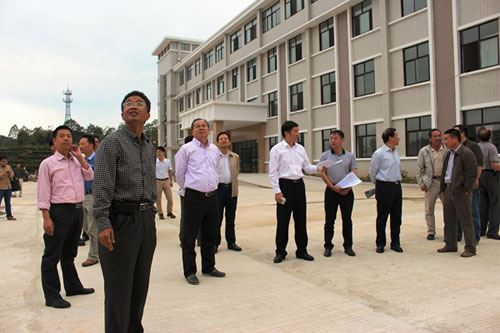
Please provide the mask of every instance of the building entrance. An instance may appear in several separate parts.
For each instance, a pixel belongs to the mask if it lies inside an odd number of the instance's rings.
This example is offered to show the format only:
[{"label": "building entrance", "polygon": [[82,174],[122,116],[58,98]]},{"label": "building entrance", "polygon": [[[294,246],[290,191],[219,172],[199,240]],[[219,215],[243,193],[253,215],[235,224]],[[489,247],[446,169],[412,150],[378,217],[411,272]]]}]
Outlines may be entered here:
[{"label": "building entrance", "polygon": [[257,140],[251,140],[245,141],[232,143],[233,151],[240,156],[240,173],[258,173],[258,145]]}]

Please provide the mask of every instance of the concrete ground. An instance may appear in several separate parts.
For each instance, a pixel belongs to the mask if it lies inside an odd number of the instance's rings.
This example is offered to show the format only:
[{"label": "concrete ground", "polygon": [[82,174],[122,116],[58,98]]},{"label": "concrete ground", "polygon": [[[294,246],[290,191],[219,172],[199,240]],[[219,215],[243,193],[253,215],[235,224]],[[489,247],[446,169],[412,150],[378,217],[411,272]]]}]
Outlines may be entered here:
[{"label": "concrete ground", "polygon": [[[441,203],[437,205],[437,238],[433,241],[426,240],[423,193],[415,186],[403,186],[403,221],[400,241],[405,253],[397,253],[386,248],[385,254],[375,254],[375,226],[376,208],[374,199],[366,199],[362,193],[372,185],[363,183],[355,188],[356,199],[353,213],[355,258],[343,254],[340,220],[336,226],[334,255],[329,258],[323,257],[323,184],[319,178],[307,177],[309,253],[316,257],[314,262],[299,260],[294,257],[293,222],[290,227],[289,255],[284,262],[274,265],[275,209],[273,193],[266,174],[242,174],[237,214],[237,243],[244,249],[240,253],[228,251],[224,242],[216,256],[217,268],[227,273],[227,278],[219,279],[199,275],[200,286],[188,285],[182,275],[181,252],[178,240],[179,218],[157,221],[158,244],[153,264],[150,288],[143,321],[146,332],[383,332],[500,332],[500,261],[498,241],[482,238],[474,258],[461,258],[458,253],[438,254],[435,250],[443,246]],[[0,216],[0,251],[3,263],[0,269],[0,332],[103,332],[103,281],[99,265],[84,268],[80,265],[86,258],[88,246],[80,247],[76,263],[83,285],[96,288],[96,294],[66,298],[73,305],[68,309],[54,309],[45,306],[40,281],[40,261],[43,250],[41,213],[36,210],[36,183],[30,182],[25,184],[23,198],[12,198],[15,221],[6,221],[5,215]],[[174,211],[179,216],[179,200],[176,196]]]}]

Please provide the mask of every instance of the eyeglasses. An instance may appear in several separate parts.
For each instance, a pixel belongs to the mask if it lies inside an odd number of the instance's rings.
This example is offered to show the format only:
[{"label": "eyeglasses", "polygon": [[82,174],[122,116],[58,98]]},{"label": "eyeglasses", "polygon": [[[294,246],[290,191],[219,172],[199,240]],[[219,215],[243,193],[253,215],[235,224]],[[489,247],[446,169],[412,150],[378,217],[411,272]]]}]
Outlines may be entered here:
[{"label": "eyeglasses", "polygon": [[144,107],[147,105],[143,102],[139,101],[135,102],[126,102],[122,104],[125,107],[130,107],[134,106],[139,107]]}]

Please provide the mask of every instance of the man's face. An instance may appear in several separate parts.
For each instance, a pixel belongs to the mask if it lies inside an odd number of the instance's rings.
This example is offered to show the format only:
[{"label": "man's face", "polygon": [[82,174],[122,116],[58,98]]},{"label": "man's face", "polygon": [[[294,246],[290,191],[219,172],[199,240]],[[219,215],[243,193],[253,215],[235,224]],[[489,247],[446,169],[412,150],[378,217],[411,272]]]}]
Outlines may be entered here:
[{"label": "man's face", "polygon": [[431,145],[436,146],[440,145],[442,142],[442,136],[440,131],[434,131],[431,133],[431,137],[429,139],[429,143],[430,141]]},{"label": "man's face", "polygon": [[342,147],[344,139],[337,133],[332,133],[330,136],[330,145],[332,149],[336,150]]},{"label": "man's face", "polygon": [[17,169],[20,169],[21,168],[21,164],[19,163],[17,163],[16,166]]},{"label": "man's face", "polygon": [[444,137],[444,143],[447,149],[454,150],[458,147],[459,143],[458,140],[459,139],[448,134],[445,134]]},{"label": "man's face", "polygon": [[157,149],[156,151],[156,155],[158,159],[162,160],[164,157],[164,152],[161,150]]},{"label": "man's face", "polygon": [[[126,124],[140,124],[144,125],[149,118],[150,118],[150,114],[147,110],[146,103],[141,97],[137,96],[130,96],[123,104],[122,118]],[[131,103],[130,107],[125,105]],[[139,106],[135,103],[142,104]]]},{"label": "man's face", "polygon": [[92,144],[89,143],[87,138],[81,138],[79,142],[79,146],[82,153],[85,154],[86,157],[88,157],[92,154],[94,150]]},{"label": "man's face", "polygon": [[286,132],[285,130],[285,140],[290,141],[293,143],[296,143],[299,137],[299,128],[297,125],[295,128],[294,126],[290,132]]},{"label": "man's face", "polygon": [[63,151],[70,151],[72,144],[72,135],[70,131],[66,129],[61,129],[57,131],[56,138],[53,138],[54,146],[56,150],[60,152]]},{"label": "man's face", "polygon": [[396,130],[395,133],[393,137],[389,137],[389,142],[390,142],[395,146],[399,145],[400,138],[398,133]]},{"label": "man's face", "polygon": [[94,146],[95,149],[93,150],[97,150],[97,149],[99,145],[99,138],[96,137],[94,138],[95,142],[95,148]]},{"label": "man's face", "polygon": [[201,141],[208,139],[209,129],[208,125],[205,120],[197,120],[193,125],[192,135],[198,140]]},{"label": "man's face", "polygon": [[4,158],[5,159],[0,160],[0,166],[4,167],[7,166],[8,162],[8,159]]},{"label": "man's face", "polygon": [[218,143],[217,143],[219,148],[227,148],[229,147],[231,143],[229,137],[225,134],[221,134],[218,139]]}]

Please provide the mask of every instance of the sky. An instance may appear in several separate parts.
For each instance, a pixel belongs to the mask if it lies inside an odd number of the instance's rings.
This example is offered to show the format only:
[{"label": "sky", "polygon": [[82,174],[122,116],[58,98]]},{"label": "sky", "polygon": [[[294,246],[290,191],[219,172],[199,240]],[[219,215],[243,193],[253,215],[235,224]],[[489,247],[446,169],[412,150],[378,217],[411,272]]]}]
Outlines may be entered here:
[{"label": "sky", "polygon": [[121,99],[131,90],[141,90],[150,98],[152,105],[150,121],[157,118],[157,58],[151,55],[166,35],[206,40],[242,11],[252,4],[254,0],[162,0],[144,0],[140,1],[116,0],[46,0],[42,1],[24,0],[0,0],[0,135],[8,136],[11,126],[54,128],[64,122],[65,108],[63,101],[63,92],[68,86],[72,92],[71,117],[86,128],[89,123],[103,127],[117,127],[121,121],[120,112]]}]

